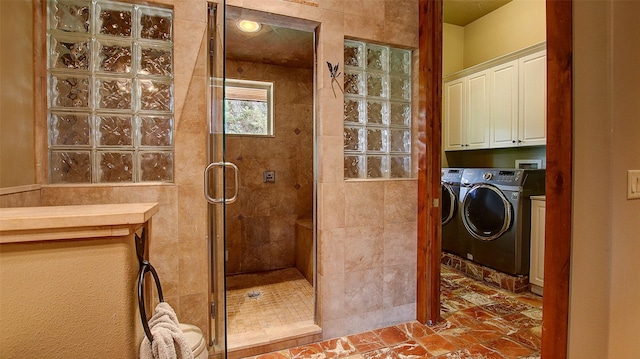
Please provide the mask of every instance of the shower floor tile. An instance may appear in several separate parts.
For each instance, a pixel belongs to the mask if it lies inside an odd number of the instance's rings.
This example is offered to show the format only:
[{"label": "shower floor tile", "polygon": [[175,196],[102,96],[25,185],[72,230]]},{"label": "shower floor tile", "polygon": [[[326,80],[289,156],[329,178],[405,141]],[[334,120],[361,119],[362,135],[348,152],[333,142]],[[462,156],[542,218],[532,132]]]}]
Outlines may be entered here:
[{"label": "shower floor tile", "polygon": [[295,267],[260,273],[235,275],[227,278],[227,332],[229,336],[263,331],[302,322],[312,322],[314,318],[314,291],[312,286]]}]

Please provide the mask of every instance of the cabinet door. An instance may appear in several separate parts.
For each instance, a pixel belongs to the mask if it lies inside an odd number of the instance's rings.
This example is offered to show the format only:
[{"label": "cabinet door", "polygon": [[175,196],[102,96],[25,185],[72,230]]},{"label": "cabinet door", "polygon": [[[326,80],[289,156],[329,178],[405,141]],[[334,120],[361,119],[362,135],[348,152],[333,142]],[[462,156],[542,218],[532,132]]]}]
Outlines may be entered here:
[{"label": "cabinet door", "polygon": [[495,148],[517,146],[518,136],[518,60],[514,60],[490,69],[491,80],[490,129],[490,147]]},{"label": "cabinet door", "polygon": [[546,51],[542,51],[537,53],[521,58],[519,62],[520,69],[519,86],[520,90],[519,139],[522,145],[546,145]]},{"label": "cabinet door", "polygon": [[466,126],[465,135],[466,133],[465,149],[470,149],[489,148],[489,142],[490,88],[490,83],[489,69],[481,72],[467,76],[467,107]]},{"label": "cabinet door", "polygon": [[465,113],[464,98],[464,89],[465,79],[461,78],[444,83],[443,120],[443,146],[445,151],[458,150],[464,149],[463,122]]},{"label": "cabinet door", "polygon": [[545,208],[546,202],[543,200],[531,200],[531,241],[530,264],[530,275],[529,282],[543,288],[544,276],[544,261],[545,239]]}]

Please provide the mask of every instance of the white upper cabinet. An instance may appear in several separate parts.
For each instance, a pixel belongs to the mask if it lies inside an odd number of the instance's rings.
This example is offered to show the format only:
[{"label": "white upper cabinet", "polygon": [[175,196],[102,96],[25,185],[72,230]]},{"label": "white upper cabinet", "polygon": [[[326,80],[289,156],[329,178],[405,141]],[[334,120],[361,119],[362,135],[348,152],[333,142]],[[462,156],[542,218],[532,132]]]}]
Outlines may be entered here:
[{"label": "white upper cabinet", "polygon": [[546,144],[546,78],[546,51],[541,51],[534,54],[523,57],[519,60],[519,79],[520,83],[519,88],[520,92],[519,97],[519,130],[518,143],[526,146],[542,145]]},{"label": "white upper cabinet", "polygon": [[444,83],[443,124],[443,146],[446,151],[489,148],[489,113],[490,105],[489,98],[490,84],[489,71],[483,71]]},{"label": "white upper cabinet", "polygon": [[480,149],[489,147],[489,126],[490,104],[490,89],[491,85],[489,71],[487,70],[467,76],[467,103],[468,109],[466,121],[466,149]]},{"label": "white upper cabinet", "polygon": [[466,70],[444,83],[443,102],[443,146],[445,151],[465,150],[472,149],[546,145],[546,49],[532,53],[530,48],[525,56],[513,54],[505,58],[501,58],[478,67],[486,69],[480,71]]},{"label": "white upper cabinet", "polygon": [[518,121],[519,111],[518,104],[519,100],[518,77],[518,60],[514,60],[507,63],[491,68],[490,70],[493,86],[491,90],[491,111],[490,134],[490,146],[495,148],[502,147],[510,147],[517,144],[518,136]]},{"label": "white upper cabinet", "polygon": [[465,77],[445,83],[443,89],[443,144],[444,150],[460,150],[464,149],[463,119],[464,119],[466,110],[464,105],[465,83]]}]

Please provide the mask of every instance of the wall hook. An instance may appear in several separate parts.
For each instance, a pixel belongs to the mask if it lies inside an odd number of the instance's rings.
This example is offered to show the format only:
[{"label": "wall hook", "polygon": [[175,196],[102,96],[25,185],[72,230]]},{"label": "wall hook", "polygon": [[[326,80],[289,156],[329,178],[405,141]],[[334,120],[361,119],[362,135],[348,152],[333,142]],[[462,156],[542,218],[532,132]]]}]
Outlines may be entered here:
[{"label": "wall hook", "polygon": [[335,90],[333,86],[335,81],[338,85],[338,89],[339,87],[340,91],[344,93],[344,92],[338,80],[337,81],[338,77],[342,74],[338,71],[339,67],[339,63],[337,63],[334,67],[331,63],[327,61],[327,64],[329,69],[331,80],[332,78],[331,84],[334,95],[334,97],[337,97]]}]

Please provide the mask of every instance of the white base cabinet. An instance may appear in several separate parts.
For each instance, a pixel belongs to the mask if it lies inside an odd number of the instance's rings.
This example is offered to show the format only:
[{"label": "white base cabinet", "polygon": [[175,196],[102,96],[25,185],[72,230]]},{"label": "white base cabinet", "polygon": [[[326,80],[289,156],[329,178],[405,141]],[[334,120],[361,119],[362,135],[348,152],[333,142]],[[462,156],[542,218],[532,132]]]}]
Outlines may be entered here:
[{"label": "white base cabinet", "polygon": [[530,268],[529,281],[531,285],[531,291],[542,296],[543,292],[544,276],[544,259],[545,237],[545,214],[546,202],[544,196],[533,196],[531,199],[531,237],[530,260]]}]

